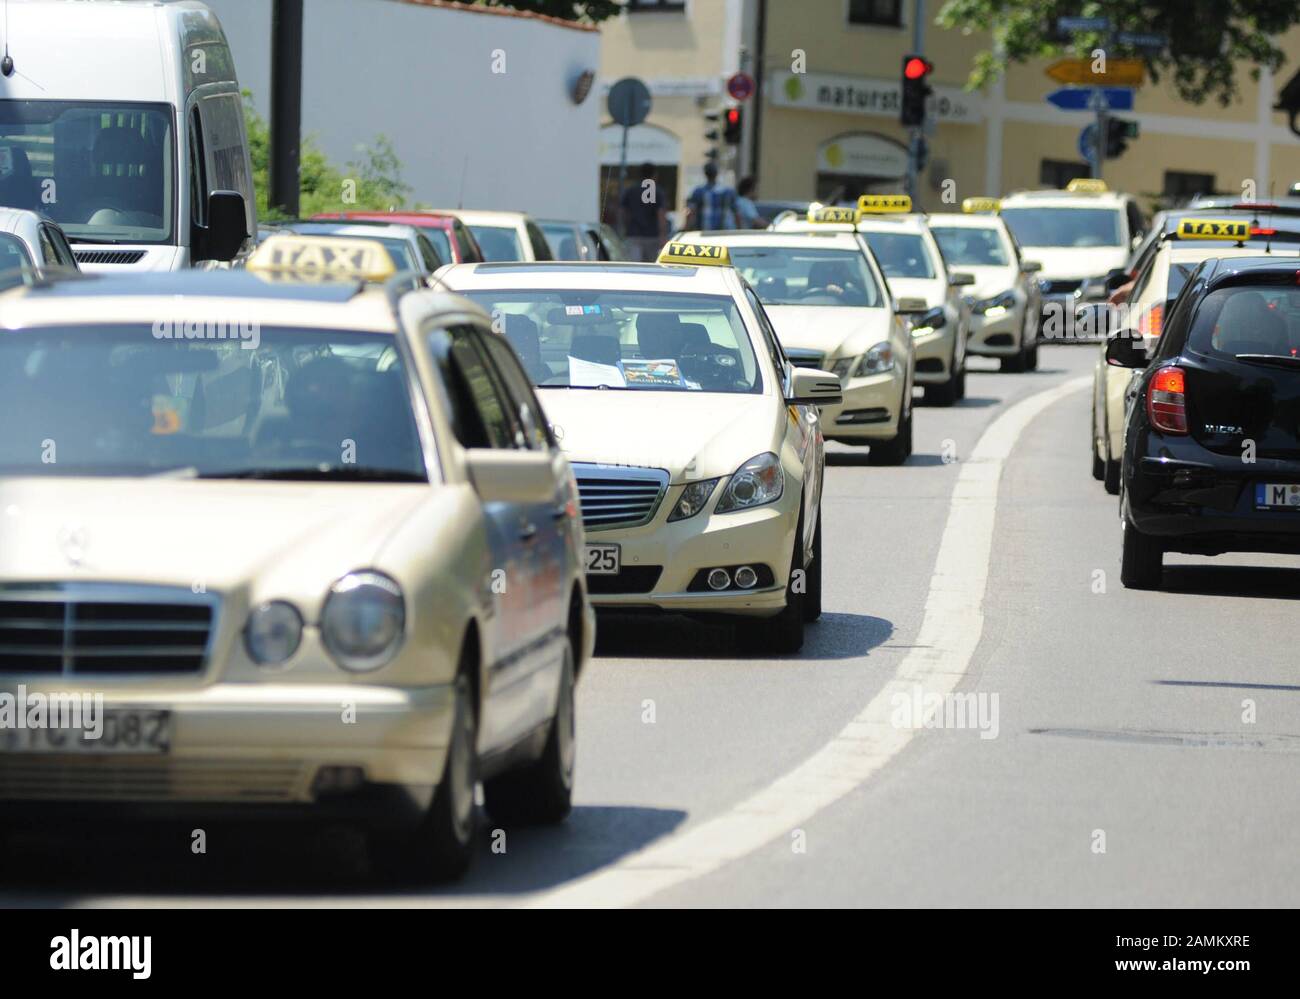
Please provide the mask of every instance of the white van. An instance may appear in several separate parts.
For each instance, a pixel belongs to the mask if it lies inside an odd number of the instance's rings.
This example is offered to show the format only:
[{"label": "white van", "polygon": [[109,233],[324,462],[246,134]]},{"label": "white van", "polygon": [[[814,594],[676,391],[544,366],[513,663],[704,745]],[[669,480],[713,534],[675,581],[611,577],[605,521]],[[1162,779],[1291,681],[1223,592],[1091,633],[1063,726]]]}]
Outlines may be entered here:
[{"label": "white van", "polygon": [[216,16],[198,0],[8,0],[7,62],[0,66],[0,206],[39,211],[62,226],[84,271],[173,270],[236,258],[256,229],[255,200],[241,98],[230,49]]}]

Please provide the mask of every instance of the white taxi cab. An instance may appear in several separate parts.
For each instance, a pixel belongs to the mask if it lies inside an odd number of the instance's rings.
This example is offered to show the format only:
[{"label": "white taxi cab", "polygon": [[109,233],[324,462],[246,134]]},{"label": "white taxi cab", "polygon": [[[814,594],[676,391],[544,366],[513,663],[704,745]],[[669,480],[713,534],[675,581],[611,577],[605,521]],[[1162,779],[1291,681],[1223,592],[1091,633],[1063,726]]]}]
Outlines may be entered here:
[{"label": "white taxi cab", "polygon": [[540,226],[527,214],[515,211],[454,209],[445,212],[458,218],[469,228],[481,249],[485,261],[536,261],[553,259],[553,254]]},{"label": "white taxi cab", "polygon": [[1073,321],[1077,307],[1106,298],[1106,278],[1122,269],[1145,230],[1145,223],[1134,197],[1108,190],[1103,180],[1083,178],[1070,181],[1065,191],[1051,190],[1016,192],[1001,199],[1000,214],[1021,247],[1043,266],[1038,275],[1043,311],[1041,331],[1045,340],[1076,338]]},{"label": "white taxi cab", "polygon": [[870,447],[869,459],[874,465],[903,463],[912,451],[912,391],[915,374],[912,341],[905,316],[896,311],[886,281],[869,249],[850,228],[857,216],[856,209],[810,208],[807,219],[824,230],[804,233],[763,230],[734,230],[682,234],[683,241],[726,247],[732,264],[757,294],[771,320],[787,357],[796,365],[829,371],[840,378],[843,400],[841,405],[821,408],[821,425],[825,439]]},{"label": "white taxi cab", "polygon": [[[873,254],[901,311],[911,315],[911,332],[915,362],[915,382],[923,387],[926,402],[933,405],[951,405],[965,396],[965,366],[968,312],[961,298],[961,289],[971,285],[975,279],[966,273],[951,273],[923,215],[912,213],[911,199],[906,195],[864,195],[858,199],[856,231],[861,234]],[[776,232],[810,231],[817,224],[791,218],[776,225]]]},{"label": "white taxi cab", "polygon": [[[0,688],[0,822],[65,817],[283,817],[352,821],[372,833],[372,861],[406,877],[457,875],[474,854],[475,786],[482,779],[487,809],[501,823],[559,821],[569,810],[575,760],[573,687],[594,646],[594,620],[586,597],[576,487],[514,353],[481,311],[463,299],[413,287],[402,274],[382,286],[362,283],[392,275],[392,262],[379,242],[276,235],[263,242],[245,270],[57,281],[0,294]],[[82,707],[65,725],[15,723],[34,702]]]},{"label": "white taxi cab", "polygon": [[514,346],[538,390],[555,435],[575,466],[586,532],[588,587],[596,608],[730,617],[742,647],[759,651],[796,652],[803,643],[804,625],[820,616],[822,561],[820,505],[825,449],[817,407],[840,403],[840,382],[831,373],[791,365],[758,296],[730,265],[725,246],[670,242],[656,264],[624,263],[475,264],[446,267],[437,275],[450,287],[487,310]]},{"label": "white taxi cab", "polygon": [[0,207],[0,289],[31,282],[35,275],[52,272],[78,272],[80,268],[63,231],[57,223],[34,211]]},{"label": "white taxi cab", "polygon": [[1038,358],[1037,341],[1040,313],[1040,295],[1035,273],[1042,268],[1040,262],[1024,260],[1013,236],[998,215],[999,201],[989,198],[966,198],[962,204],[963,212],[928,215],[930,229],[949,265],[974,276],[974,283],[966,291],[971,303],[970,330],[967,349],[970,354],[999,358],[1002,371],[1018,372],[1036,370]]},{"label": "white taxi cab", "polygon": [[[1095,307],[1110,310],[1109,324],[1113,330],[1130,329],[1142,334],[1149,357],[1153,352],[1152,344],[1160,337],[1167,315],[1191,275],[1204,260],[1222,257],[1295,256],[1300,253],[1300,231],[1266,219],[1262,226],[1255,210],[1237,215],[1196,215],[1182,218],[1175,228],[1163,235],[1158,246],[1136,278],[1125,305]],[[1094,370],[1091,430],[1092,475],[1112,494],[1119,494],[1126,393],[1132,379],[1138,377],[1141,371],[1107,364],[1103,341]]]}]

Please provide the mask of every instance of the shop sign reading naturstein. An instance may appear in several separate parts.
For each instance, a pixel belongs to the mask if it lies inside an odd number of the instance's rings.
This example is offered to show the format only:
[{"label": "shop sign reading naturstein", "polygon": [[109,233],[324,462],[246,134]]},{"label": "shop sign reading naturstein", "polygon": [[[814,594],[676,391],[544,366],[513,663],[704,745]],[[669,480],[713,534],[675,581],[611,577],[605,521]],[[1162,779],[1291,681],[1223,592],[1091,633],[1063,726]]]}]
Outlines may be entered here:
[{"label": "shop sign reading naturstein", "polygon": [[[883,80],[824,73],[795,73],[784,71],[773,74],[769,91],[771,103],[777,106],[887,117],[898,117],[902,88],[897,80]],[[983,120],[983,110],[979,98],[956,87],[935,85],[929,111],[941,122],[974,124]]]}]

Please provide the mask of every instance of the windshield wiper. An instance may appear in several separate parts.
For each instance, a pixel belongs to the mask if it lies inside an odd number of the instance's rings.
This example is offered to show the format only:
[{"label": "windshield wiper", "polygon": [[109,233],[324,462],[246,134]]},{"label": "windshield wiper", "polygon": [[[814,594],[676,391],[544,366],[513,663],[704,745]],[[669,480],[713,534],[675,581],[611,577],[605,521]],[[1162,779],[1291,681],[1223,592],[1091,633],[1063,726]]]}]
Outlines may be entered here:
[{"label": "windshield wiper", "polygon": [[81,236],[75,236],[71,234],[66,234],[70,244],[115,245],[124,241],[118,239],[100,238],[92,238]]},{"label": "windshield wiper", "polygon": [[204,479],[238,479],[288,481],[352,481],[375,482],[429,482],[426,475],[408,470],[349,465],[282,468],[253,468],[224,470],[202,473],[198,477]]},{"label": "windshield wiper", "polygon": [[1300,367],[1300,357],[1285,355],[1279,355],[1246,353],[1234,355],[1236,360],[1250,363],[1286,367]]}]

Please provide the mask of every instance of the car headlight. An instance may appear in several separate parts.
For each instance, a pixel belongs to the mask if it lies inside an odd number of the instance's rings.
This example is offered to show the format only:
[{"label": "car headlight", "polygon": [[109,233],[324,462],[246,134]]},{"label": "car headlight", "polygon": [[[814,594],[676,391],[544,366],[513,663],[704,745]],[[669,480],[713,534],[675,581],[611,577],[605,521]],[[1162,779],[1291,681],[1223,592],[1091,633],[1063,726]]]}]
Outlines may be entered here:
[{"label": "car headlight", "polygon": [[974,307],[974,311],[984,315],[989,318],[997,318],[1005,314],[1015,306],[1015,294],[1011,291],[1007,291],[997,296],[977,302]]},{"label": "car headlight", "polygon": [[681,495],[668,518],[669,522],[681,521],[693,517],[703,509],[712,495],[720,478],[713,478],[688,484],[683,490]]},{"label": "car headlight", "polygon": [[917,317],[911,331],[913,336],[919,336],[928,334],[946,325],[946,315],[942,307],[936,307]]},{"label": "car headlight", "polygon": [[769,452],[754,457],[747,461],[732,475],[715,509],[715,514],[746,509],[775,502],[783,493],[784,475],[780,460],[776,454]]},{"label": "car headlight", "polygon": [[379,573],[362,571],[348,574],[332,586],[321,613],[321,635],[326,648],[334,660],[345,669],[363,671],[376,669],[391,661],[403,642],[405,625],[404,599],[401,589],[395,581]]},{"label": "car headlight", "polygon": [[870,348],[862,357],[855,371],[855,376],[860,377],[884,373],[893,369],[894,361],[891,344],[887,342],[881,342]]},{"label": "car headlight", "polygon": [[847,380],[858,358],[854,357],[836,359],[829,369],[831,373],[835,375],[843,382]]},{"label": "car headlight", "polygon": [[279,665],[291,658],[300,645],[303,628],[302,616],[293,605],[283,601],[273,601],[257,606],[250,614],[244,629],[245,646],[252,660],[260,665]]}]

